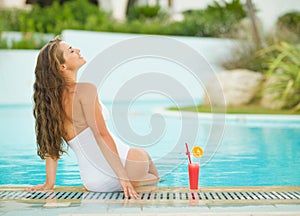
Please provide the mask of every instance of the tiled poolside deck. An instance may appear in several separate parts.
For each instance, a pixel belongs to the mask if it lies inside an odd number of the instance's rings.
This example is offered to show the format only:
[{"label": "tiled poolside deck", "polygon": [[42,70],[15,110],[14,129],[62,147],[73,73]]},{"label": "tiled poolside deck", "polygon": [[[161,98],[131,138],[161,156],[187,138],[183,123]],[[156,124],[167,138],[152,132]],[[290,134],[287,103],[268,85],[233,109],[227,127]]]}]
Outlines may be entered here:
[{"label": "tiled poolside deck", "polygon": [[54,191],[36,192],[28,192],[24,191],[24,187],[0,187],[0,216],[20,215],[24,216],[29,215],[57,215],[61,216],[82,215],[143,215],[176,215],[180,216],[187,215],[300,215],[300,187],[296,187],[205,187],[201,188],[197,191],[191,191],[187,188],[178,187],[166,188],[143,188],[139,189],[140,199],[136,200],[127,200],[123,198],[123,193],[119,192],[113,193],[100,193],[86,192],[80,187],[57,187]]}]

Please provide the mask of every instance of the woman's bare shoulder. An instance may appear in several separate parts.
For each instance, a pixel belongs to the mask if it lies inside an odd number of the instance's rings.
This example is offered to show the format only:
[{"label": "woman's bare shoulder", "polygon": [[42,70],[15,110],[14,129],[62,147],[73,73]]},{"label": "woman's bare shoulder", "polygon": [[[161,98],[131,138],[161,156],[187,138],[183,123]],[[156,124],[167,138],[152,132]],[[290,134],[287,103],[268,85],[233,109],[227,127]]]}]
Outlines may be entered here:
[{"label": "woman's bare shoulder", "polygon": [[76,89],[77,94],[93,94],[97,93],[97,87],[92,83],[84,82],[80,82],[76,84]]}]

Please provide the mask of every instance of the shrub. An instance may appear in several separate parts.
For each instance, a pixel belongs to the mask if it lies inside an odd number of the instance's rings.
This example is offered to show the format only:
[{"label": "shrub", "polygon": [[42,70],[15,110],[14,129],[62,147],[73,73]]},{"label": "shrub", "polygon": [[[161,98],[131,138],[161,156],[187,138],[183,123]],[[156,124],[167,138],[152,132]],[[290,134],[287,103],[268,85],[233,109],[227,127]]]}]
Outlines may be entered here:
[{"label": "shrub", "polygon": [[235,28],[240,21],[241,20],[246,17],[247,13],[246,14],[245,6],[238,0],[232,0],[232,2],[227,2],[223,0],[221,4],[215,1],[204,10],[196,10],[187,12],[183,15],[185,16],[183,23],[182,21],[183,26],[188,33],[188,35],[193,35],[211,37],[234,37],[236,30]]},{"label": "shrub", "polygon": [[259,55],[260,48],[259,48],[253,43],[246,41],[242,41],[238,43],[237,43],[235,47],[231,50],[231,55],[228,57],[221,63],[224,68],[228,70],[243,68],[253,71],[263,73],[268,69],[268,65],[267,60],[270,56],[274,57],[275,53],[270,52],[270,53],[263,55]]},{"label": "shrub", "polygon": [[[234,37],[235,27],[239,22],[243,18],[247,15],[244,9],[244,5],[240,3],[240,0],[232,0],[232,2],[225,2],[219,3],[215,1],[204,10],[193,10],[184,13],[184,20],[179,22],[171,22],[167,14],[159,10],[158,6],[151,7],[149,6],[135,7],[131,9],[128,17],[128,21],[123,25],[117,24],[117,28],[112,31],[129,32],[135,33],[156,34],[171,35],[194,36],[221,37],[225,37],[227,36]],[[104,29],[108,31],[112,29]]]},{"label": "shrub", "polygon": [[2,35],[0,32],[0,49],[8,49],[9,48],[8,43],[6,39],[2,37]]},{"label": "shrub", "polygon": [[270,82],[266,89],[269,93],[278,95],[273,100],[281,101],[283,105],[282,108],[290,109],[300,104],[300,58],[299,60],[300,52],[300,44],[296,45],[292,45],[285,42],[281,42],[281,43],[273,45],[261,51],[260,50],[260,55],[267,55],[275,52],[278,54],[273,57],[269,58],[268,70],[266,72],[269,77],[274,81]]},{"label": "shrub", "polygon": [[130,8],[127,16],[128,20],[140,19],[153,18],[157,16],[160,9],[159,5],[153,6],[146,5],[144,6],[135,6]]},{"label": "shrub", "polygon": [[0,26],[3,31],[5,30],[8,31],[19,31],[20,29],[20,20],[23,15],[28,12],[23,10],[17,9],[0,9]]},{"label": "shrub", "polygon": [[23,34],[22,39],[18,41],[12,41],[11,47],[9,48],[14,49],[41,49],[49,40],[46,38],[41,34],[25,33],[27,34]]},{"label": "shrub", "polygon": [[278,18],[277,22],[276,23],[276,37],[280,40],[288,41],[294,43],[299,43],[300,41],[300,12],[289,12]]},{"label": "shrub", "polygon": [[[50,39],[53,39],[54,35],[52,34],[31,33],[30,33],[25,33],[18,35],[14,35],[18,37],[12,37],[8,35],[0,35],[0,49],[39,49],[43,47]],[[21,37],[20,38],[22,39],[15,39],[17,38]]]}]

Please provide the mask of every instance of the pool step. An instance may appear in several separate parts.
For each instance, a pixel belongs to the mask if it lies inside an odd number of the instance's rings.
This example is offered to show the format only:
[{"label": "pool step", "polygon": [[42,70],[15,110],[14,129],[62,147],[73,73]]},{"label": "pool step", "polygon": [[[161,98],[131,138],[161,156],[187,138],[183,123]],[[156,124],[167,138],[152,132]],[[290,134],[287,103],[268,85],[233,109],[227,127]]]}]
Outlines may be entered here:
[{"label": "pool step", "polygon": [[[180,191],[173,192],[169,191],[153,192],[139,192],[140,201],[198,201],[221,202],[227,201],[236,202],[256,201],[258,202],[267,201],[279,203],[284,202],[300,203],[300,191],[255,191],[213,191],[179,192]],[[11,200],[26,201],[30,200],[35,201],[59,200],[76,201],[121,201],[125,200],[123,192],[90,192],[54,191],[45,192],[41,191],[37,192],[19,191],[0,191],[0,201],[7,201]]]}]

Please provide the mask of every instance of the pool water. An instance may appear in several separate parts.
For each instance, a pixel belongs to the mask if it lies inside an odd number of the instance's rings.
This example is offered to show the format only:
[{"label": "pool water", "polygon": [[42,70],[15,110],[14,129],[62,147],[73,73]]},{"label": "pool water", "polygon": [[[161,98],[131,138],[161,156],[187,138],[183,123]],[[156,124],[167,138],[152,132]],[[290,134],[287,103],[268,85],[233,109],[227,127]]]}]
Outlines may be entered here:
[{"label": "pool water", "polygon": [[[208,162],[201,166],[200,173],[200,186],[300,186],[300,119],[296,115],[295,120],[282,121],[274,119],[269,121],[259,120],[244,120],[226,121],[223,138],[220,143],[219,147],[212,158]],[[32,114],[32,105],[14,105],[0,106],[0,146],[1,150],[0,167],[0,185],[32,185],[42,183],[45,179],[45,169],[44,162],[36,156],[36,151],[34,127],[34,120]],[[181,130],[181,119],[175,115],[164,115],[164,124],[163,133],[153,142],[139,144],[135,143],[134,146],[142,147],[146,149],[157,163],[159,171],[162,175],[159,186],[188,186],[187,162],[184,143],[179,143],[182,147],[182,151],[172,151],[178,141]],[[133,132],[142,136],[147,135],[155,126],[155,119],[160,116],[152,116],[155,109],[172,105],[167,101],[143,101],[130,108],[128,116],[130,126]],[[76,186],[81,184],[76,158],[71,149],[59,162],[56,185],[72,185]],[[198,133],[195,143],[190,143],[190,147],[200,145],[205,149],[206,141],[211,125],[211,120],[199,118]],[[108,125],[112,132],[119,134],[114,122],[109,122]],[[168,157],[162,160],[170,151],[175,157]],[[109,102],[104,102],[110,110],[113,105]],[[127,141],[131,139],[120,137]],[[191,159],[199,162],[195,157]]]}]

